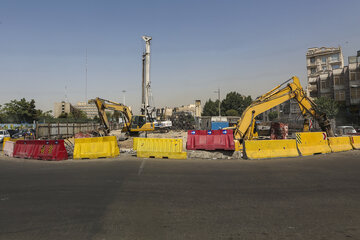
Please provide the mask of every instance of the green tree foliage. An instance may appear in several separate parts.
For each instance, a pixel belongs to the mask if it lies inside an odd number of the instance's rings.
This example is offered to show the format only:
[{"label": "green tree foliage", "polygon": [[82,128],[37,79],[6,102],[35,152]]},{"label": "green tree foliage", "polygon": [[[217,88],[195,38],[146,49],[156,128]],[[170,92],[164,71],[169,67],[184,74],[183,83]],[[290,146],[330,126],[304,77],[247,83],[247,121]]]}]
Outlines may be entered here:
[{"label": "green tree foliage", "polygon": [[278,118],[278,112],[274,111],[271,111],[268,115],[270,121],[272,121],[277,118]]},{"label": "green tree foliage", "polygon": [[[226,98],[221,101],[221,113],[224,117],[224,115],[229,116],[240,116],[245,109],[251,104],[252,100],[251,96],[244,96],[236,92],[231,92],[226,95]],[[210,98],[205,104],[203,110],[203,116],[217,116],[218,114],[218,105],[219,101],[218,100],[214,102]]]},{"label": "green tree foliage", "polygon": [[315,102],[319,111],[326,114],[329,118],[334,118],[337,114],[339,110],[339,105],[337,102],[330,98],[326,97],[321,97],[316,99],[315,99],[314,103]]},{"label": "green tree foliage", "polygon": [[231,109],[229,111],[228,109],[225,113],[226,116],[239,116],[239,114],[237,110]]},{"label": "green tree foliage", "polygon": [[235,110],[238,112],[238,116],[241,115],[244,110],[251,104],[252,100],[251,96],[244,96],[236,92],[231,92],[227,94],[225,100],[224,98],[221,104],[221,106],[222,114],[227,115],[226,112],[229,110]]},{"label": "green tree foliage", "polygon": [[215,102],[210,99],[204,104],[203,111],[202,115],[205,116],[217,116],[219,112],[218,108],[219,104],[219,100],[216,100]]},{"label": "green tree foliage", "polygon": [[20,100],[13,100],[9,103],[5,103],[2,107],[0,111],[1,119],[3,122],[14,123],[32,123],[33,121],[38,119],[39,115],[41,115],[42,111],[35,108],[35,100],[26,101],[26,100],[27,99],[23,98]]}]

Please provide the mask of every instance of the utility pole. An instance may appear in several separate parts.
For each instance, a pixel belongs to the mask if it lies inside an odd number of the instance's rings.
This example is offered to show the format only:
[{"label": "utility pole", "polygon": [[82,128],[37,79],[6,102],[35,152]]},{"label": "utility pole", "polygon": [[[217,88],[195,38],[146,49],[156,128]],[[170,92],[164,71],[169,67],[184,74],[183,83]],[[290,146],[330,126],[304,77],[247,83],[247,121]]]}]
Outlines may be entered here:
[{"label": "utility pole", "polygon": [[142,36],[142,38],[145,42],[146,46],[145,47],[145,52],[143,55],[143,73],[142,98],[142,107],[141,111],[143,115],[148,116],[149,105],[150,85],[150,42],[153,38],[149,36]]},{"label": "utility pole", "polygon": [[221,106],[220,97],[220,89],[219,87],[217,91],[214,91],[214,93],[218,93],[218,97],[219,107],[218,105],[219,113],[219,117],[221,117],[221,108],[220,104]]}]

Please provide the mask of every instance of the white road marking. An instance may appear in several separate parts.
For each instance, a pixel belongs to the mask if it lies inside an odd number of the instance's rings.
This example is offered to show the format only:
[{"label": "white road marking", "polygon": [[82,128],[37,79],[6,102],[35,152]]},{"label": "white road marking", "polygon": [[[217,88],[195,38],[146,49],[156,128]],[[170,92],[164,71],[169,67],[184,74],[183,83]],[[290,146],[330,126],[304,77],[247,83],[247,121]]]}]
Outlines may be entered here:
[{"label": "white road marking", "polygon": [[138,175],[140,176],[144,168],[146,161],[147,160],[143,160],[139,168]]}]

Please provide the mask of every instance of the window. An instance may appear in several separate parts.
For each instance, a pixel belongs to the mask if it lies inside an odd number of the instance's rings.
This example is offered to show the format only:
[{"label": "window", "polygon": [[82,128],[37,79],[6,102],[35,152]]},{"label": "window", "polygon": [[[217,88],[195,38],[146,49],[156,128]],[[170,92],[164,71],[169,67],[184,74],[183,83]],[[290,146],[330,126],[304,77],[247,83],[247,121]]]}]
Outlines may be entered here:
[{"label": "window", "polygon": [[313,63],[311,64],[315,63],[315,57],[311,57],[310,59],[310,63]]},{"label": "window", "polygon": [[345,101],[345,91],[343,90],[339,90],[335,91],[335,101]]},{"label": "window", "polygon": [[311,69],[311,74],[314,74],[316,72],[316,68],[311,68],[310,71]]},{"label": "window", "polygon": [[327,56],[326,58],[325,56],[321,58],[322,63],[326,63]]},{"label": "window", "polygon": [[340,65],[336,64],[334,65],[332,65],[332,69],[339,69],[340,67]]},{"label": "window", "polygon": [[351,88],[350,95],[351,93],[351,99],[360,99],[360,87],[355,87],[357,88]]},{"label": "window", "polygon": [[330,85],[328,80],[321,80],[320,85],[321,83],[321,89],[331,88],[330,87]]},{"label": "window", "polygon": [[355,81],[356,77],[356,73],[354,72],[350,72],[350,81]]},{"label": "window", "polygon": [[339,54],[333,54],[331,57],[331,61],[339,61]]},{"label": "window", "polygon": [[334,76],[334,85],[344,85],[345,84],[344,77],[342,76]]},{"label": "window", "polygon": [[326,71],[327,70],[327,66],[322,66],[323,71]]}]

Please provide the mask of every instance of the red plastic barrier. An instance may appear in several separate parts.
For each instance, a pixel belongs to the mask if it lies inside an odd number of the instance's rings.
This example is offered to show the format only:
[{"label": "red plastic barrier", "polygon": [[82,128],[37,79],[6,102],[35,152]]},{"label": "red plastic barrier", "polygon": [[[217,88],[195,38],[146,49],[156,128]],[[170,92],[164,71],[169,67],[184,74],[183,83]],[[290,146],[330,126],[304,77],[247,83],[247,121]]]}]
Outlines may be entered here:
[{"label": "red plastic barrier", "polygon": [[186,148],[188,150],[235,150],[235,147],[233,139],[233,130],[208,130],[210,131],[204,130],[189,130],[188,132]]},{"label": "red plastic barrier", "polygon": [[66,149],[64,145],[64,140],[20,140],[16,142],[14,149],[14,157],[27,158],[47,160],[64,160],[68,159],[68,155]]}]

